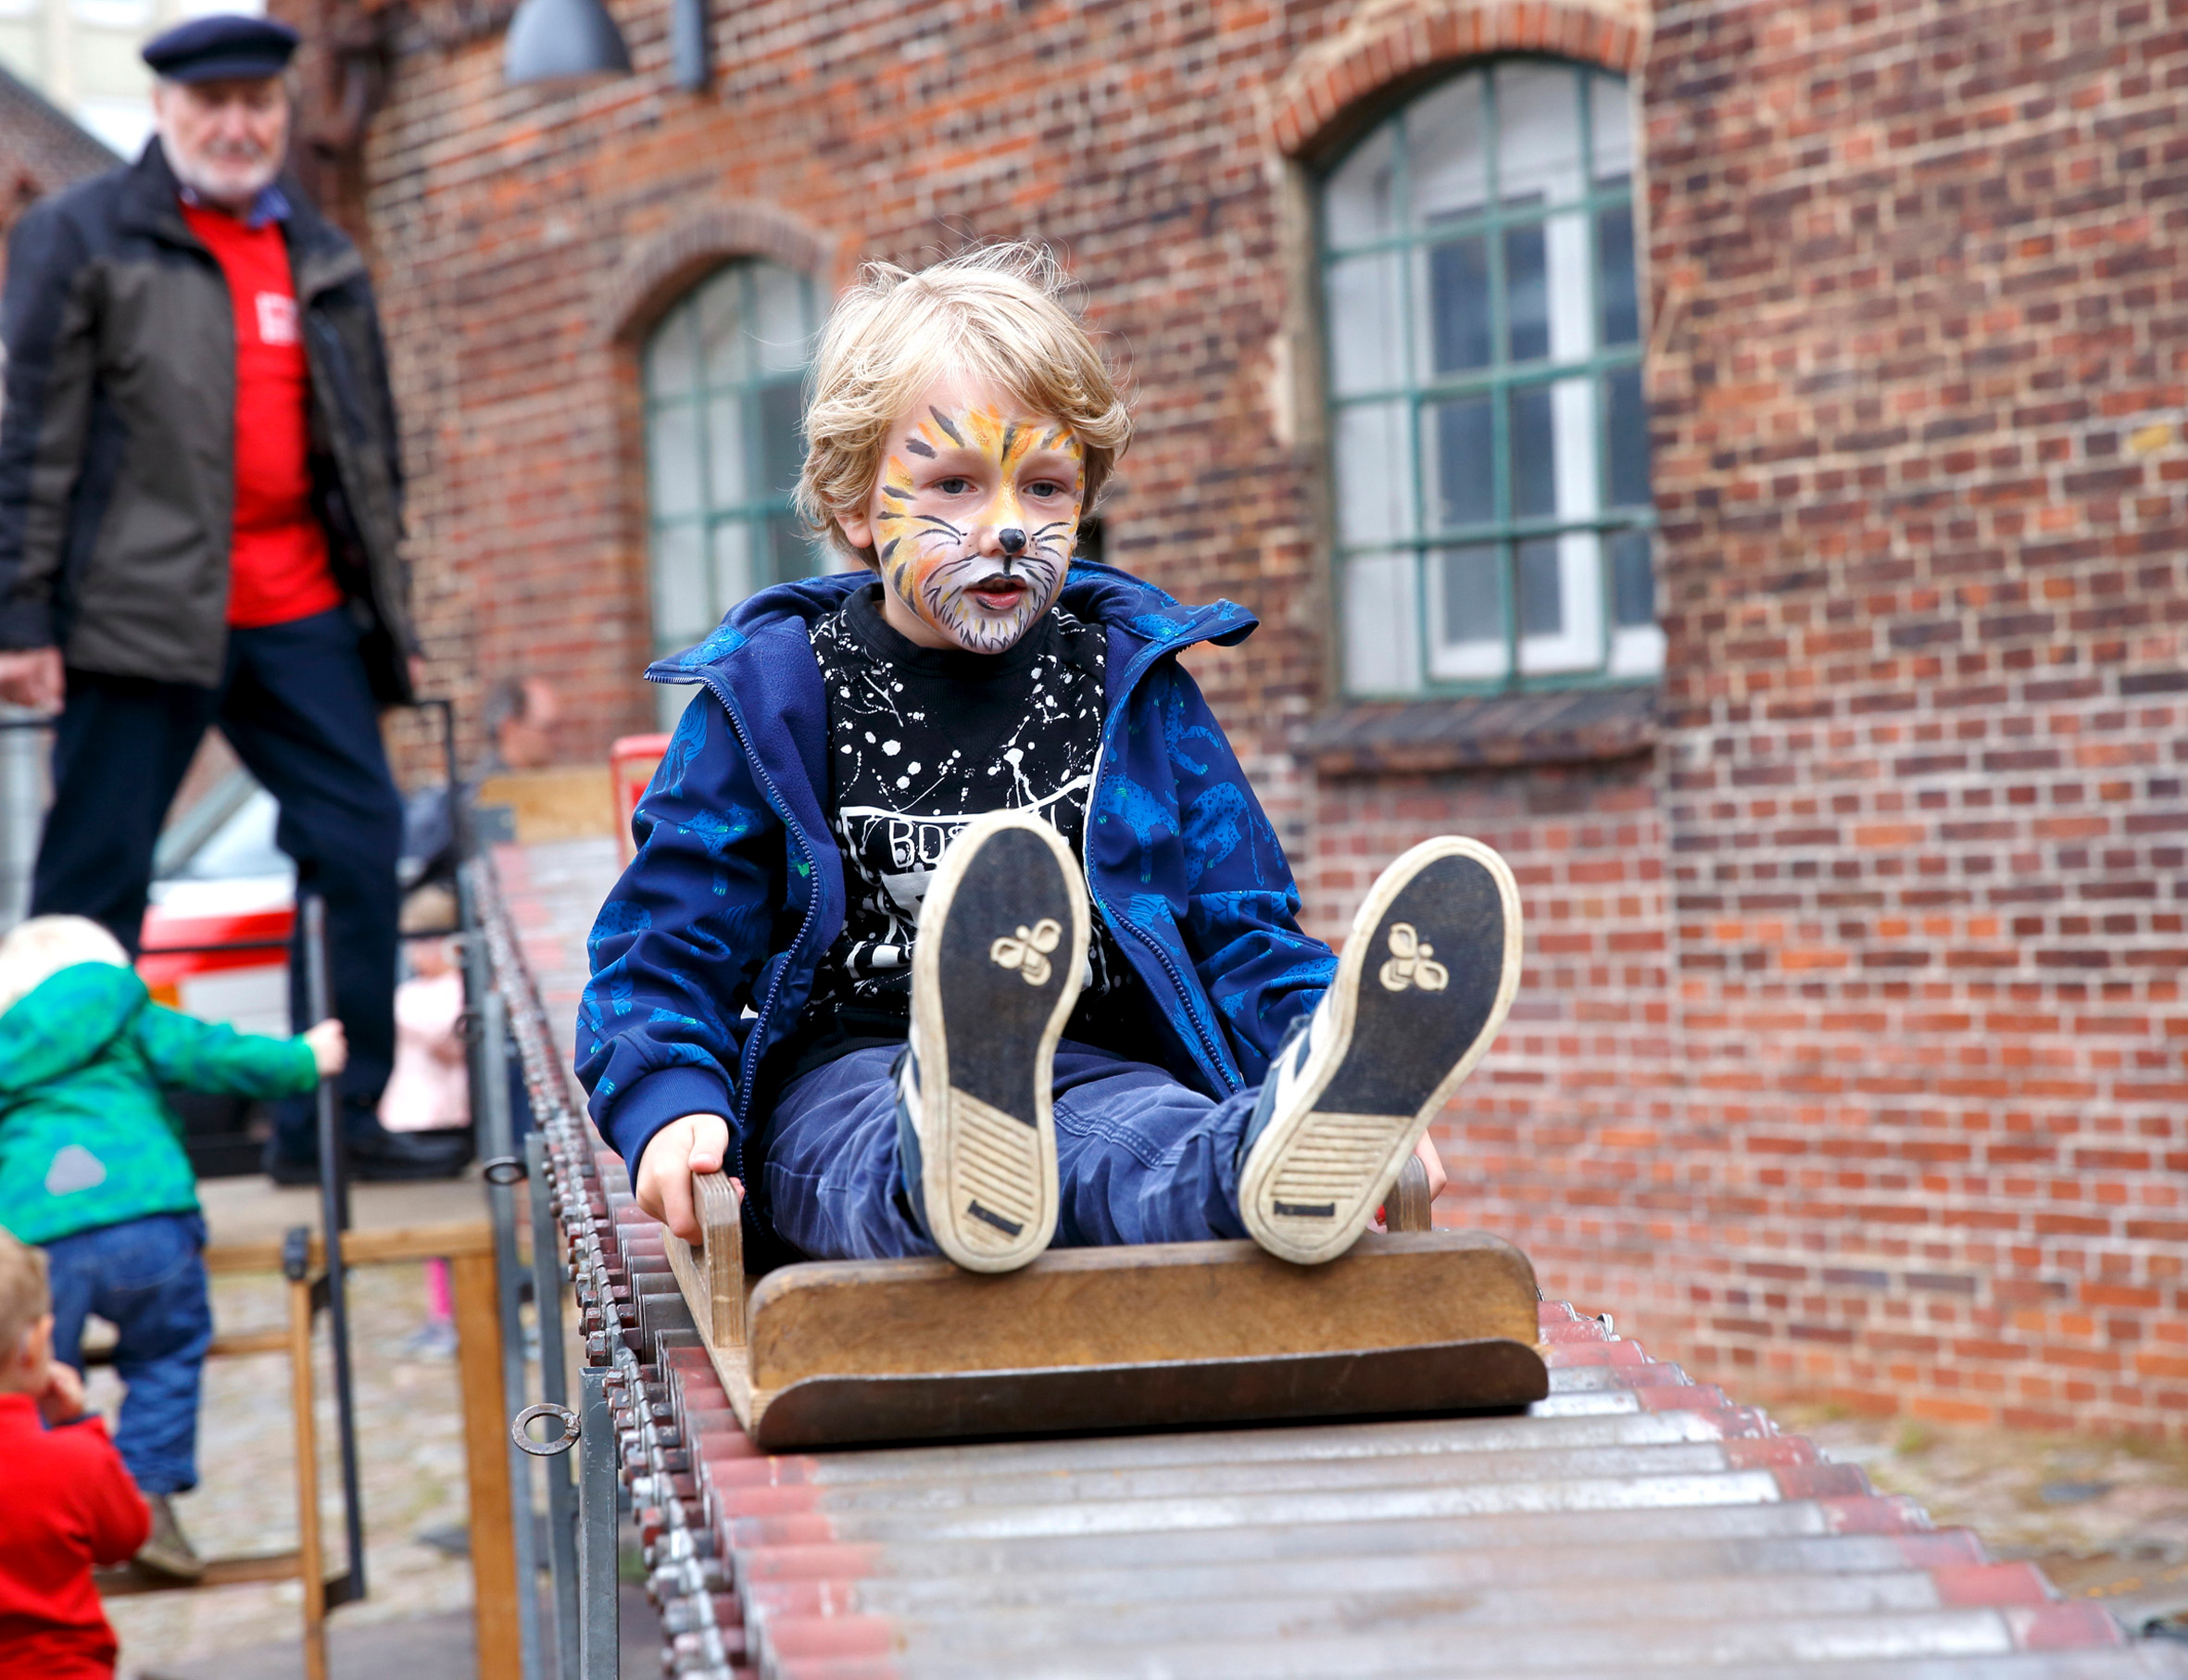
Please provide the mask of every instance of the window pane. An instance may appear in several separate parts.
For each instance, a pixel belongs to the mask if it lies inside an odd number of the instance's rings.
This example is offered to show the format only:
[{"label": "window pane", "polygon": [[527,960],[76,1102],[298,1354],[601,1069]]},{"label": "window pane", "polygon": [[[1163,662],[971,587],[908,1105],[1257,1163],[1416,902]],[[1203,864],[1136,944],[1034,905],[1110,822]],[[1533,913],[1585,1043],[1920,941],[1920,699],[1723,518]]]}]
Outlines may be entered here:
[{"label": "window pane", "polygon": [[1413,555],[1377,554],[1354,557],[1343,563],[1342,608],[1346,686],[1353,693],[1405,693],[1418,688],[1421,680],[1418,649],[1419,615],[1415,594],[1416,565]]},{"label": "window pane", "polygon": [[1401,339],[1403,325],[1400,294],[1401,257],[1395,252],[1339,261],[1329,266],[1327,281],[1331,384],[1339,395],[1395,388],[1402,382]]},{"label": "window pane", "polygon": [[754,592],[758,584],[752,570],[752,528],[746,520],[734,519],[717,522],[710,536],[714,600],[718,617]]},{"label": "window pane", "polygon": [[1551,518],[1557,513],[1557,482],[1552,392],[1549,386],[1532,386],[1510,393],[1509,443],[1511,472],[1511,514],[1515,519]]},{"label": "window pane", "polygon": [[690,404],[677,403],[654,409],[648,420],[651,506],[655,518],[673,518],[698,512],[702,501],[696,409]]},{"label": "window pane", "polygon": [[1582,188],[1577,73],[1569,68],[1528,63],[1502,64],[1496,70],[1499,142],[1500,196],[1506,207],[1569,202]]},{"label": "window pane", "polygon": [[1639,307],[1633,238],[1633,214],[1629,204],[1600,210],[1597,215],[1598,286],[1601,343],[1605,346],[1632,344],[1639,340]]},{"label": "window pane", "polygon": [[1516,553],[1519,630],[1523,637],[1558,635],[1564,629],[1563,594],[1559,562],[1559,539],[1553,537],[1528,539],[1518,544]]},{"label": "window pane", "polygon": [[748,495],[748,441],[745,433],[743,399],[736,395],[713,397],[707,408],[710,506],[716,510],[737,507],[746,501]]},{"label": "window pane", "polygon": [[1546,234],[1541,223],[1507,230],[1504,234],[1505,299],[1507,317],[1507,359],[1516,362],[1538,360],[1550,352],[1550,307]]},{"label": "window pane", "polygon": [[1491,543],[1434,551],[1427,558],[1431,619],[1435,637],[1430,658],[1431,673],[1440,680],[1475,682],[1494,680],[1508,673],[1509,656],[1504,603],[1505,551],[1503,545]]},{"label": "window pane", "polygon": [[743,307],[745,279],[741,269],[730,268],[706,283],[696,300],[696,313],[708,383],[717,388],[736,384],[749,378],[747,327]]},{"label": "window pane", "polygon": [[1566,379],[1551,387],[1556,484],[1555,513],[1563,520],[1575,520],[1594,518],[1600,508],[1598,481],[1594,382],[1585,379]]},{"label": "window pane", "polygon": [[1649,425],[1639,367],[1613,372],[1604,379],[1607,442],[1609,502],[1613,507],[1643,507],[1651,504]]},{"label": "window pane", "polygon": [[1490,522],[1495,519],[1491,398],[1484,396],[1426,406],[1422,414],[1429,491],[1429,519],[1433,528],[1450,529]]},{"label": "window pane", "polygon": [[1440,570],[1441,599],[1440,625],[1442,641],[1453,645],[1486,641],[1503,642],[1504,634],[1500,572],[1503,551],[1496,544],[1440,551],[1434,560]]},{"label": "window pane", "polygon": [[767,526],[773,574],[770,582],[787,582],[815,575],[820,570],[814,545],[809,540],[806,533],[794,519],[784,516],[769,520]]},{"label": "window pane", "polygon": [[757,420],[760,434],[761,466],[764,476],[761,494],[786,495],[795,485],[804,454],[799,429],[802,407],[802,391],[798,383],[781,383],[761,388],[757,394]]},{"label": "window pane", "polygon": [[773,264],[754,264],[752,273],[755,298],[754,360],[757,371],[763,376],[803,372],[808,353],[803,280],[794,272]]},{"label": "window pane", "polygon": [[1646,531],[1628,530],[1615,533],[1610,539],[1615,624],[1622,628],[1655,622],[1650,535]]},{"label": "window pane", "polygon": [[711,608],[701,548],[702,530],[694,522],[657,528],[653,542],[653,606],[656,638],[664,648],[679,648],[701,639],[718,621]]},{"label": "window pane", "polygon": [[1484,77],[1472,73],[1427,95],[1409,109],[1404,119],[1415,226],[1427,227],[1485,208],[1488,199],[1484,113]]},{"label": "window pane", "polygon": [[1603,651],[1603,553],[1596,532],[1570,531],[1555,536],[1532,539],[1520,544],[1517,558],[1521,670],[1526,675],[1590,671],[1602,665]]},{"label": "window pane", "polygon": [[1592,288],[1589,270],[1589,232],[1586,219],[1579,215],[1560,215],[1544,224],[1547,279],[1546,310],[1550,357],[1558,361],[1579,360],[1591,355],[1596,347],[1594,317],[1591,306]]},{"label": "window pane", "polygon": [[646,383],[648,395],[657,399],[685,394],[694,389],[696,369],[691,336],[691,311],[679,306],[660,326],[648,348],[646,362]]},{"label": "window pane", "polygon": [[1628,83],[1622,79],[1599,75],[1590,77],[1591,114],[1594,157],[1593,174],[1600,186],[1623,185],[1631,176],[1633,146],[1632,119]]},{"label": "window pane", "polygon": [[1427,255],[1431,376],[1488,366],[1491,358],[1491,316],[1487,237],[1479,234],[1432,247]]},{"label": "window pane", "polygon": [[1361,146],[1329,179],[1324,197],[1326,232],[1332,249],[1340,250],[1386,239],[1396,232],[1394,143],[1391,128],[1385,127]]},{"label": "window pane", "polygon": [[1380,542],[1412,533],[1412,488],[1403,407],[1398,402],[1341,407],[1337,416],[1335,447],[1339,535],[1347,545]]}]

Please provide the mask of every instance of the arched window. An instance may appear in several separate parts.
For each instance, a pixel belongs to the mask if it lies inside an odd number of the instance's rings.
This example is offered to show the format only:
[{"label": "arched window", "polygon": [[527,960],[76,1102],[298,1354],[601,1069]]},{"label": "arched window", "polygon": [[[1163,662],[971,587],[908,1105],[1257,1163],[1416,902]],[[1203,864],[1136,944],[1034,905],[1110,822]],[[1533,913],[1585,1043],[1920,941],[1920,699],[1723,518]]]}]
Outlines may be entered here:
[{"label": "arched window", "polygon": [[1650,678],[1662,668],[1650,558],[1653,524],[1633,219],[1633,135],[1625,80],[1573,64],[1515,58],[1471,69],[1417,96],[1363,139],[1323,181],[1320,211],[1344,681],[1352,695],[1484,692]]},{"label": "arched window", "polygon": [[[816,322],[813,288],[806,277],[765,260],[741,259],[717,270],[672,308],[654,331],[644,354],[652,622],[656,654],[676,651],[703,639],[733,605],[762,587],[826,569],[824,555],[793,516],[789,498],[801,463],[800,386]],[[680,710],[688,690],[662,690],[664,717]]]}]

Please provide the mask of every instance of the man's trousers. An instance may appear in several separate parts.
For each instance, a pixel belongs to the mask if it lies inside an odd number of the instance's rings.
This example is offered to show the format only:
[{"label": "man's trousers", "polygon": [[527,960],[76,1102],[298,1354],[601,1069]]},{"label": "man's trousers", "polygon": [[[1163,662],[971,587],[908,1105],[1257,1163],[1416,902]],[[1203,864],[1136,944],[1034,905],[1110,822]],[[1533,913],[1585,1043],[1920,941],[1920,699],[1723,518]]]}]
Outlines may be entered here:
[{"label": "man's trousers", "polygon": [[[215,689],[70,670],[54,747],[54,796],[33,875],[31,914],[80,914],[103,923],[132,953],[138,950],[157,837],[171,800],[207,729],[217,723],[241,759],[280,804],[277,843],[296,863],[298,898],[316,893],[326,901],[330,982],[350,1049],[342,1086],[353,1125],[367,1125],[393,1064],[402,807],[389,771],[356,630],[339,608],[278,626],[231,631],[221,685]],[[276,1109],[282,1153],[298,1161],[317,1157],[308,1098],[284,1102]],[[292,1018],[306,1025],[300,918],[291,967]]]}]

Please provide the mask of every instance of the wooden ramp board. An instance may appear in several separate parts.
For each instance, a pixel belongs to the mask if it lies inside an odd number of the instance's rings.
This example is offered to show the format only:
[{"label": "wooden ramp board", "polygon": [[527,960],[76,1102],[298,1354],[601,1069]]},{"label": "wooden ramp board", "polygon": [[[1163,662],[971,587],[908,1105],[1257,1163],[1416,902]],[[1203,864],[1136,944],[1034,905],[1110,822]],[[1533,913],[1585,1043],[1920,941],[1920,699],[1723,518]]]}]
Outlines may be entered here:
[{"label": "wooden ramp board", "polygon": [[717,1174],[698,1183],[704,1249],[666,1239],[673,1272],[739,1420],[763,1447],[1338,1416],[1490,1410],[1528,1404],[1546,1393],[1546,1373],[1535,1348],[1539,1293],[1527,1257],[1504,1240],[1478,1231],[1368,1234],[1340,1259],[1312,1268],[1283,1262],[1245,1241],[1052,1250],[1016,1273],[979,1275],[939,1259],[800,1263],[746,1284],[735,1192]]}]

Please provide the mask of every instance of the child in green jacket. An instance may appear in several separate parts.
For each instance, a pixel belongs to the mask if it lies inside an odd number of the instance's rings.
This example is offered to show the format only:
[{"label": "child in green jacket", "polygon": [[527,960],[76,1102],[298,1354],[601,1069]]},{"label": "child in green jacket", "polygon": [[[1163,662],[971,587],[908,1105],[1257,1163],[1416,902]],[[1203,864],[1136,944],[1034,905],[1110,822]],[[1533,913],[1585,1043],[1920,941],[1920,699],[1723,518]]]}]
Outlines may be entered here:
[{"label": "child in green jacket", "polygon": [[213,1331],[202,1251],[206,1234],[179,1121],[162,1092],[179,1089],[266,1099],[306,1095],[346,1060],[342,1026],[332,1020],[292,1040],[243,1034],[155,1005],[119,945],[94,921],[54,915],[25,921],[0,942],[0,1227],[48,1252],[57,1357],[81,1371],[82,1323],[94,1311],[119,1328],[114,1363],[127,1387],[116,1445],[152,1508],[153,1534],[138,1560],[164,1573],[192,1579],[204,1569],[177,1523],[169,1498],[196,1486],[195,1453],[201,1365]]}]

